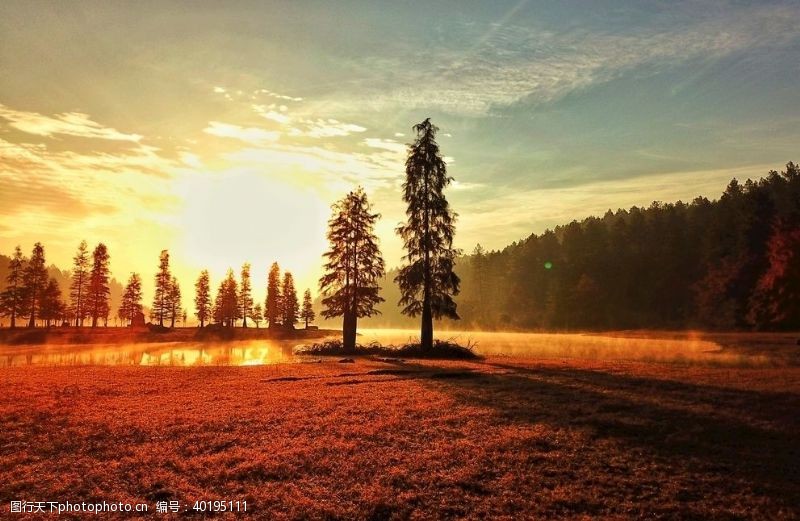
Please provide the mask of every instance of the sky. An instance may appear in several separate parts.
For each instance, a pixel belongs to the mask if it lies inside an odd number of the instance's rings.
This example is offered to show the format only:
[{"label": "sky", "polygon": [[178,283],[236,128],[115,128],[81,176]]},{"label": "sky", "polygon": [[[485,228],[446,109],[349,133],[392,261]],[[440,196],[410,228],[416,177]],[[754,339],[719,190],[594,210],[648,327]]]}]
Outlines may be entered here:
[{"label": "sky", "polygon": [[228,268],[252,262],[255,288],[263,287],[272,260],[293,271],[300,287],[316,289],[331,204],[356,186],[363,186],[381,217],[377,229],[388,266],[400,264],[403,246],[393,231],[405,215],[401,195],[406,146],[413,138],[411,127],[429,116],[440,129],[438,140],[454,180],[446,194],[458,215],[456,246],[469,252],[477,242],[493,250],[553,226],[617,208],[705,196],[717,198],[731,178],[757,178],[797,157],[800,134],[800,2],[705,0],[677,1],[391,1],[51,2],[5,0],[0,5],[0,252],[8,254],[18,243],[28,253],[36,240],[45,244],[48,260],[66,269],[80,240],[109,245],[113,275],[123,282],[133,270],[142,274],[148,298],[161,249],[168,249],[182,286],[189,289],[201,269],[210,268],[215,286]]}]

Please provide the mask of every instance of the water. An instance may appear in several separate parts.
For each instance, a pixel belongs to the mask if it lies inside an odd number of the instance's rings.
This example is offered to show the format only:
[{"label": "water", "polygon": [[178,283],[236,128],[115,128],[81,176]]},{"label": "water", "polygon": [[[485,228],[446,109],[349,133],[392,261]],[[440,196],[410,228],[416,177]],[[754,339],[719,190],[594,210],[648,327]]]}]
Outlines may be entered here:
[{"label": "water", "polygon": [[60,345],[0,346],[0,366],[43,365],[122,365],[167,366],[230,365],[241,366],[271,364],[298,361],[292,353],[297,341],[256,340],[258,341],[206,342],[187,342],[163,343]]},{"label": "water", "polygon": [[[720,346],[713,342],[696,338],[689,334],[684,338],[677,339],[650,337],[636,338],[611,336],[596,334],[564,334],[455,331],[440,331],[435,335],[438,339],[455,341],[464,345],[472,345],[477,353],[484,355],[538,358],[566,358],[631,360],[686,363],[738,364],[766,363],[765,357],[750,357],[722,352]],[[293,354],[294,348],[300,344],[300,340],[251,340],[226,342],[189,342],[145,344],[0,346],[0,367],[31,365],[115,365],[172,366],[224,365],[241,366],[296,362],[307,359]],[[416,330],[389,329],[360,330],[359,343],[366,344],[374,341],[386,345],[400,345],[418,339]]]}]

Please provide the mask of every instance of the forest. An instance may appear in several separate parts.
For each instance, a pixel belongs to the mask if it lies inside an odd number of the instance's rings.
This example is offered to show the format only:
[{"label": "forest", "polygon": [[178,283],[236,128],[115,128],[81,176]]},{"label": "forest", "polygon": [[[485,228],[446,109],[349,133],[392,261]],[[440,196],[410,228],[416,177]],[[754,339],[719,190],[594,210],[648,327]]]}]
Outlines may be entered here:
[{"label": "forest", "polygon": [[[765,177],[740,183],[734,178],[716,201],[699,196],[689,203],[653,202],[649,207],[611,210],[601,217],[590,217],[535,234],[495,252],[476,245],[470,254],[455,257],[453,270],[460,279],[460,292],[452,296],[458,311],[440,316],[446,329],[578,330],[653,328],[747,329],[770,330],[800,328],[800,167],[791,161],[782,172],[770,171]],[[72,273],[44,267],[44,253],[34,248],[31,258],[42,257],[19,274],[21,285],[25,276],[41,287],[43,308],[38,318],[47,323],[65,318],[76,323],[75,290],[85,285],[89,294],[86,307],[76,312],[105,326],[115,312],[125,325],[144,309],[157,324],[187,322],[177,281],[169,274],[168,252],[163,252],[155,283],[158,290],[151,309],[143,308],[136,298],[142,282],[133,277],[124,288],[107,273],[107,250],[88,252],[84,243],[76,255],[78,266]],[[194,289],[205,295],[195,315],[200,323],[211,321],[230,326],[246,317],[271,324],[292,323],[299,319],[314,319],[310,291],[305,291],[302,308],[298,304],[290,272],[281,277],[278,265],[272,265],[264,309],[250,297],[250,265],[242,266],[242,287],[238,286],[231,270],[221,283],[216,299],[210,299],[208,273],[202,273]],[[363,327],[408,327],[419,323],[397,306],[403,296],[395,281],[401,271],[380,269],[369,285],[381,287],[370,306],[375,312],[363,314]],[[6,310],[14,257],[0,256],[0,290],[4,291]],[[288,314],[278,300],[283,293],[291,294]],[[71,305],[61,302],[61,292],[69,293]],[[76,274],[85,273],[86,281],[76,283]],[[133,292],[133,307],[125,292]],[[313,304],[319,308],[321,296]]]},{"label": "forest", "polygon": [[[447,321],[445,327],[464,329],[572,330],[578,329],[683,328],[720,329],[797,329],[800,325],[800,167],[790,161],[783,172],[771,171],[760,180],[731,181],[718,200],[699,197],[690,202],[653,202],[649,207],[611,210],[601,217],[590,217],[532,235],[499,251],[486,251],[479,245],[457,260],[455,270],[461,279],[461,293],[456,297],[460,321]],[[397,272],[391,270],[381,282],[386,303],[378,307],[382,314],[364,321],[366,326],[405,327],[414,323],[395,308],[400,293],[391,281]]]}]

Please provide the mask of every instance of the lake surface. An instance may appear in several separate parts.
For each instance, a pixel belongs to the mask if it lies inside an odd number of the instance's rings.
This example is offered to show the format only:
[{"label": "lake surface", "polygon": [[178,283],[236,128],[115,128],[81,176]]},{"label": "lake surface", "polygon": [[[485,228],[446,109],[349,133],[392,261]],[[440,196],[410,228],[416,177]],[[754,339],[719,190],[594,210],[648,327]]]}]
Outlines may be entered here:
[{"label": "lake surface", "polygon": [[[225,342],[193,342],[138,344],[82,345],[44,345],[0,346],[0,367],[32,365],[116,365],[171,366],[225,365],[245,366],[308,361],[309,357],[295,356],[292,351],[303,342],[296,340],[252,340]],[[435,337],[473,346],[476,352],[484,355],[517,357],[603,359],[678,362],[743,363],[743,356],[723,353],[717,343],[690,337],[680,339],[620,337],[596,334],[564,334],[455,331],[438,331]],[[395,329],[360,330],[358,342],[362,344],[377,342],[384,344],[399,345],[416,340],[418,331]],[[746,363],[761,362],[753,357],[747,357]]]}]

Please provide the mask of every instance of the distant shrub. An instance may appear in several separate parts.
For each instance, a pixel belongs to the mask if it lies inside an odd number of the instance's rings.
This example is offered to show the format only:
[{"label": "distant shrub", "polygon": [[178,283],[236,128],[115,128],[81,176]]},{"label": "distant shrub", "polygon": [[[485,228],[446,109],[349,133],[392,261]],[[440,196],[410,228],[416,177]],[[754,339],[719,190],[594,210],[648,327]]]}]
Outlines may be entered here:
[{"label": "distant shrub", "polygon": [[156,324],[148,324],[148,330],[152,333],[168,333],[170,330],[170,328]]},{"label": "distant shrub", "polygon": [[374,342],[365,345],[357,344],[355,351],[346,351],[341,340],[329,340],[323,342],[300,346],[295,349],[295,353],[301,355],[324,356],[363,355],[372,355],[409,358],[446,359],[456,359],[465,360],[482,358],[474,352],[474,345],[463,346],[452,341],[435,340],[433,347],[429,350],[422,350],[420,343],[408,343],[400,346],[386,345]]}]

